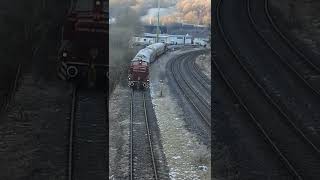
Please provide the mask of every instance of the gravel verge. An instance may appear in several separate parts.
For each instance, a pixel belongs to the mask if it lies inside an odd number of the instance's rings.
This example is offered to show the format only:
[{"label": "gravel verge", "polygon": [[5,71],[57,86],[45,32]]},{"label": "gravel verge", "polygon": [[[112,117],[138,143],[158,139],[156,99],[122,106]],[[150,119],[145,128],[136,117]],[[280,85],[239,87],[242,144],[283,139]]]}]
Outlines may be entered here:
[{"label": "gravel verge", "polygon": [[21,84],[17,91],[13,102],[10,106],[8,112],[1,117],[0,126],[1,141],[0,148],[0,169],[1,167],[0,179],[32,179],[34,180],[53,179],[57,180],[66,178],[68,131],[68,126],[71,98],[71,91],[69,86],[60,81],[52,81],[48,82],[40,81],[35,82],[30,74],[25,74],[21,80]]},{"label": "gravel verge", "polygon": [[118,84],[109,99],[109,179],[124,179],[129,177],[129,154],[129,139],[130,129],[129,131],[130,123],[130,103],[131,93],[130,89],[125,86],[125,84]]}]

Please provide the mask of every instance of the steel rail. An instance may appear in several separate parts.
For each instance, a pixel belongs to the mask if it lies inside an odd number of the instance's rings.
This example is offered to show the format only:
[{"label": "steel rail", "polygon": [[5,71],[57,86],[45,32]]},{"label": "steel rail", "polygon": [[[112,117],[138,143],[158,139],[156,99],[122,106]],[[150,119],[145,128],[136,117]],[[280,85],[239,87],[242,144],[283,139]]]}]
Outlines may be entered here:
[{"label": "steel rail", "polygon": [[[298,76],[300,80],[318,96],[320,97],[320,91],[316,89],[305,79],[303,75],[299,72],[281,55],[280,55],[278,51],[276,51],[268,41],[258,29],[256,22],[255,22],[250,9],[250,0],[247,0],[247,13],[250,20],[251,25],[252,25],[254,30],[258,35],[273,52],[278,56],[282,63],[288,67],[292,72]],[[320,71],[318,71],[317,67],[307,61],[309,65],[311,65],[312,68],[316,69],[316,70],[320,75]]]},{"label": "steel rail", "polygon": [[12,101],[14,97],[14,95],[16,91],[19,79],[21,72],[21,64],[18,64],[15,74],[15,76],[14,80],[10,83],[9,82],[9,87],[6,93],[7,93],[3,98],[2,100],[4,101],[0,102],[0,113],[4,112],[8,110],[9,106]]},{"label": "steel rail", "polygon": [[[146,129],[148,138],[148,144],[150,149],[152,165],[154,177],[155,180],[158,180],[158,175],[157,171],[155,158],[153,149],[152,145],[151,132],[149,128],[149,124],[148,119],[146,104],[145,94],[143,91],[143,105],[144,117],[144,121],[146,125]],[[133,158],[133,115],[134,97],[134,91],[132,88],[131,93],[130,114],[130,179],[133,180],[134,178]]]},{"label": "steel rail", "polygon": [[73,148],[74,142],[73,144],[74,130],[75,115],[76,111],[77,95],[78,87],[75,85],[73,85],[72,98],[71,112],[70,117],[69,135],[69,141],[68,158],[68,180],[72,180],[73,178]]},{"label": "steel rail", "polygon": [[[206,83],[199,74],[201,71],[196,72],[196,70],[194,66],[193,67],[195,60],[194,58],[198,56],[196,53],[196,55],[192,55],[192,59],[191,57],[186,58],[180,62],[180,66],[183,66],[184,69],[185,67],[187,71],[185,72],[191,72],[190,76],[189,73],[182,73],[182,71],[179,71],[182,78],[186,77],[187,74],[191,79],[190,79],[191,81],[188,80],[189,78],[187,78],[183,81],[189,84],[189,87],[191,87],[195,90],[192,92],[197,92],[198,97],[201,97],[201,101],[206,104],[206,108],[208,109],[208,106],[210,110],[211,108],[211,101],[206,97],[211,97],[211,88],[205,85]],[[195,84],[200,84],[199,87]]]},{"label": "steel rail", "polygon": [[232,53],[235,55],[236,59],[239,63],[241,66],[249,76],[251,79],[257,86],[269,101],[280,113],[301,137],[303,137],[306,142],[312,147],[313,147],[316,152],[319,153],[320,153],[320,149],[312,143],[312,141],[308,139],[306,135],[292,122],[288,116],[282,109],[273,99],[263,87],[255,78],[252,74],[247,68],[241,61],[240,58],[235,52],[231,45],[231,44],[226,36],[225,35],[223,30],[224,37],[226,41],[228,44],[229,48],[231,48]]},{"label": "steel rail", "polygon": [[17,88],[18,83],[21,72],[21,64],[19,64],[15,73],[15,78],[13,82],[11,83],[8,94],[10,94],[7,97],[3,106],[3,111],[7,111],[12,100],[13,100],[14,94]]},{"label": "steel rail", "polygon": [[154,172],[154,176],[155,180],[158,180],[158,176],[157,171],[155,160],[154,153],[152,145],[151,132],[149,128],[149,123],[148,118],[146,105],[145,92],[143,92],[143,102],[144,110],[145,120],[146,128],[148,139],[151,155],[152,163]]},{"label": "steel rail", "polygon": [[294,51],[303,59],[310,65],[320,73],[320,67],[319,67],[316,65],[300,51],[284,34],[285,33],[282,33],[280,29],[276,24],[273,19],[270,12],[269,4],[269,0],[265,0],[264,3],[265,1],[265,12],[268,18],[268,19],[272,26],[275,30],[286,43],[290,48]]},{"label": "steel rail", "polygon": [[[196,90],[191,84],[190,82],[185,79],[181,70],[181,63],[182,65],[181,61],[180,64],[178,61],[178,64],[177,69],[180,76],[183,81],[188,87],[188,88],[192,90],[193,94],[195,94],[199,100],[200,100],[202,104],[206,106],[206,108],[210,110],[211,108],[211,106],[207,103],[203,97],[199,95],[199,94]],[[182,61],[188,60],[192,57],[193,57],[192,55],[191,57],[189,56],[186,58],[182,59]]]},{"label": "steel rail", "polygon": [[[246,111],[249,115],[255,124],[272,147],[275,152],[279,155],[287,167],[297,178],[302,180],[301,176],[294,167],[288,159],[281,151],[270,137],[266,132],[262,126],[255,117],[249,110],[247,106],[245,104],[240,96],[232,86],[231,84],[226,78],[221,69],[216,62],[217,61],[213,61],[219,72],[221,76],[238,100],[242,106]],[[237,55],[230,42],[226,36],[222,25],[221,18],[221,12],[220,14],[221,8],[222,0],[218,0],[217,5],[217,12],[216,10],[217,18],[218,28],[222,35],[224,41],[227,45],[228,49],[232,52],[232,54],[239,63],[243,70],[247,73],[250,78],[259,89],[260,89],[270,102],[270,98],[260,84],[258,84],[256,80],[254,78],[251,73],[250,74],[245,66],[244,68],[244,66],[240,60],[239,56]]]},{"label": "steel rail", "polygon": [[210,80],[206,77],[207,76],[202,73],[201,72],[200,74],[201,70],[197,64],[196,65],[195,61],[192,62],[193,67],[196,71],[196,72],[202,79],[207,85],[211,85],[211,84]]},{"label": "steel rail", "polygon": [[[173,64],[177,62],[176,58],[172,63],[171,63],[171,71],[174,79],[177,83],[178,87],[182,90],[183,94],[187,99],[193,106],[195,108],[202,118],[206,123],[209,127],[211,127],[211,123],[208,121],[206,117],[203,113],[195,103],[187,94],[185,89],[179,80],[178,81],[177,74],[175,73],[179,73],[181,77],[181,72],[177,72],[175,71],[174,67],[175,65]],[[199,95],[191,86],[185,79],[181,78],[185,83],[188,87],[195,95],[206,108],[210,111],[212,109],[205,103],[207,102],[203,102],[203,99],[199,97]],[[188,53],[186,53],[181,56],[177,57],[177,59],[179,58],[183,58],[188,55],[190,54]],[[179,71],[180,67],[179,67],[181,63],[179,63],[178,66],[178,71]]]},{"label": "steel rail", "polygon": [[130,180],[133,180],[133,103],[134,91],[135,90],[131,89],[131,95],[130,112]]},{"label": "steel rail", "polygon": [[[70,115],[69,132],[68,165],[67,173],[68,180],[78,179],[100,179],[106,175],[106,169],[107,163],[105,160],[106,153],[105,155],[105,138],[106,136],[105,121],[104,117],[100,116],[100,113],[105,113],[105,109],[99,108],[104,106],[103,104],[105,103],[100,95],[104,95],[105,94],[90,91],[82,90],[80,86],[75,83],[73,86],[72,99],[72,105]],[[94,108],[92,106],[92,102],[97,103],[101,103],[99,107]],[[82,111],[83,107],[87,107],[91,105],[87,111]],[[83,97],[87,98],[83,101]],[[89,112],[90,116],[86,113]]]},{"label": "steel rail", "polygon": [[303,179],[301,177],[287,158],[281,151],[277,146],[270,136],[268,134],[261,124],[250,111],[248,107],[247,107],[239,94],[236,90],[231,84],[231,82],[227,79],[225,74],[222,72],[221,68],[216,62],[214,58],[213,57],[213,61],[212,61],[219,73],[223,80],[236,98],[250,118],[253,122],[255,126],[259,129],[263,136],[266,140],[272,147],[273,150],[280,156],[282,160],[290,170],[291,171],[301,180]]},{"label": "steel rail", "polygon": [[[184,78],[185,77],[182,72],[181,70],[181,66],[182,62],[177,62],[179,61],[175,60],[175,63],[177,63],[177,72],[183,81],[192,92],[197,98],[205,107],[209,112],[211,109],[211,105],[209,105],[205,99],[201,96],[199,94],[196,90],[191,84],[191,83]],[[183,57],[182,60],[182,61],[187,60],[193,57],[194,56],[189,56],[188,57],[189,53],[186,53],[187,57]],[[210,124],[207,118],[205,118],[206,123],[210,126],[211,126],[211,122]],[[177,78],[176,79],[177,83],[181,86],[179,87],[183,87]],[[203,114],[199,108],[194,104],[199,113],[201,112]],[[183,90],[184,94],[187,94],[185,90],[185,89]],[[188,96],[191,101],[193,100]],[[175,77],[177,77],[176,75]]]},{"label": "steel rail", "polygon": [[133,101],[134,91],[135,90],[131,89],[131,95],[130,112],[130,180],[133,180]]}]

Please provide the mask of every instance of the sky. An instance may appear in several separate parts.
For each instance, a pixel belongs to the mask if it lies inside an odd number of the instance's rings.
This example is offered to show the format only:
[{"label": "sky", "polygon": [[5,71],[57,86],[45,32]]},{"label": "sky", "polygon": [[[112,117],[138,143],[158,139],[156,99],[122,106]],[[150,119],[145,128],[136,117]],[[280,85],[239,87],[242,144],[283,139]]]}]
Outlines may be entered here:
[{"label": "sky", "polygon": [[[206,25],[210,24],[211,20],[211,0],[160,0],[160,24],[168,24],[178,22]],[[158,12],[157,9],[157,0],[110,0],[110,7],[116,9],[121,7],[128,6],[135,10],[139,14],[141,18],[140,19],[143,23],[148,24],[153,24],[157,22],[157,18],[156,16]]]}]

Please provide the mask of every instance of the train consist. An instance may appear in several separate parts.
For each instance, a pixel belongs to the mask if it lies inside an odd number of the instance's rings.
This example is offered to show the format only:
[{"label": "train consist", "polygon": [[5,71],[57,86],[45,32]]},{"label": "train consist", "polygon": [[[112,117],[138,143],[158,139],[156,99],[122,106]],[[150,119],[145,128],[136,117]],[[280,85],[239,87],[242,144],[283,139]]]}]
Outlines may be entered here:
[{"label": "train consist", "polygon": [[108,33],[107,0],[79,0],[74,3],[71,6],[62,30],[62,39],[60,49],[58,53],[58,75],[61,79],[70,81],[79,80],[88,80],[88,82],[96,82],[96,80],[101,79],[105,80],[107,73],[107,63]]},{"label": "train consist", "polygon": [[131,60],[131,62],[128,73],[128,86],[134,88],[138,88],[145,89],[149,88],[149,67],[150,63],[154,62],[156,59],[158,57],[167,51],[167,45],[164,43],[156,43],[150,45],[143,49],[139,51],[135,57]]}]

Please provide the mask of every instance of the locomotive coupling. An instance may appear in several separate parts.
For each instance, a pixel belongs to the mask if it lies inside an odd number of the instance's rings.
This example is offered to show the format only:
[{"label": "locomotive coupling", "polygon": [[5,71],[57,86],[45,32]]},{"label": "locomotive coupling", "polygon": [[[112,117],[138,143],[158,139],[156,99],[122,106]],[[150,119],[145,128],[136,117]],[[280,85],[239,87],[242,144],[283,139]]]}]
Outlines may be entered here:
[{"label": "locomotive coupling", "polygon": [[128,86],[130,87],[134,86],[134,82],[130,82],[132,81],[128,82]]},{"label": "locomotive coupling", "polygon": [[145,89],[149,88],[149,83],[147,83],[143,82],[142,85]]},{"label": "locomotive coupling", "polygon": [[67,75],[72,78],[76,77],[78,74],[78,69],[74,66],[69,66],[67,69]]}]

